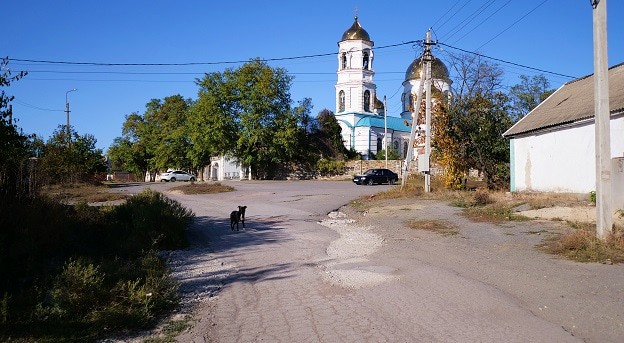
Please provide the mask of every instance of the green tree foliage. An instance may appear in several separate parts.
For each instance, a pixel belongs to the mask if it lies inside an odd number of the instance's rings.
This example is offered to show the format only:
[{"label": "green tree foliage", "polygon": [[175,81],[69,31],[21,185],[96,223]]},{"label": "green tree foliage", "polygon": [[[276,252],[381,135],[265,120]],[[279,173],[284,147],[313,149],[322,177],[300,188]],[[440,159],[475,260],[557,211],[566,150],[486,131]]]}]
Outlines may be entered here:
[{"label": "green tree foliage", "polygon": [[516,121],[524,116],[532,110],[554,92],[555,90],[550,88],[550,83],[543,74],[542,74],[531,77],[524,75],[520,76],[521,83],[511,87],[509,94],[511,105],[511,114]]},{"label": "green tree foliage", "polygon": [[341,128],[332,111],[324,109],[317,115],[312,132],[314,145],[323,157],[333,158],[339,160],[344,159],[347,152],[342,141]]},{"label": "green tree foliage", "polygon": [[250,167],[255,178],[272,178],[279,177],[291,168],[293,163],[298,161],[303,150],[302,146],[308,141],[304,139],[309,122],[309,115],[311,104],[309,100],[302,101],[297,108],[291,108],[290,87],[293,79],[281,68],[272,68],[260,60],[253,60],[236,69],[227,69],[223,72],[206,74],[204,78],[196,82],[200,88],[197,103],[192,112],[190,133],[194,148],[192,155],[195,160],[200,161],[210,154],[225,154]]},{"label": "green tree foliage", "polygon": [[469,163],[470,168],[475,169],[482,173],[487,183],[488,188],[496,188],[508,182],[509,154],[509,141],[501,135],[513,124],[509,115],[508,100],[507,96],[501,92],[493,94],[476,94],[455,103],[451,110],[450,119],[451,123],[463,137],[464,156]]},{"label": "green tree foliage", "polygon": [[162,100],[153,99],[146,106],[146,111],[144,115],[145,121],[148,125],[148,130],[152,140],[148,144],[153,153],[151,164],[156,170],[165,170],[168,168],[176,168],[189,170],[194,169],[187,155],[191,145],[191,141],[188,137],[187,128],[185,124],[188,114],[189,109],[192,103],[189,99],[186,100],[180,95],[166,97]]},{"label": "green tree foliage", "polygon": [[12,75],[8,65],[8,58],[3,58],[0,62],[0,88],[2,88],[0,95],[0,197],[13,197],[28,194],[30,187],[27,176],[28,172],[28,151],[26,143],[28,138],[22,134],[10,120],[10,109],[9,105],[14,97],[7,94],[3,88],[9,87],[11,83],[27,75],[24,71],[16,75]]},{"label": "green tree foliage", "polygon": [[502,135],[512,124],[508,97],[501,90],[502,70],[497,65],[488,63],[473,55],[457,55],[452,58],[452,66],[458,77],[453,84],[458,84],[457,91],[447,106],[434,116],[434,127],[433,146],[437,149],[434,153],[445,169],[445,183],[447,187],[455,189],[464,187],[468,171],[472,169],[479,171],[485,179],[489,188],[495,188],[508,181],[509,143]]},{"label": "green tree foliage", "polygon": [[[387,159],[390,160],[398,160],[402,158],[400,152],[392,147],[388,147],[388,154]],[[386,153],[384,149],[382,149],[375,154],[375,158],[378,160],[385,160],[386,158]]]},{"label": "green tree foliage", "polygon": [[134,113],[127,115],[122,127],[122,137],[116,138],[108,151],[108,155],[112,159],[115,170],[129,171],[138,174],[144,174],[149,170],[153,176],[158,171],[174,168],[194,170],[197,165],[192,162],[191,155],[191,140],[189,136],[187,121],[192,103],[191,99],[185,99],[178,94],[161,99],[153,99],[146,104],[146,110],[144,114]]},{"label": "green tree foliage", "polygon": [[71,143],[68,142],[66,128],[65,126],[60,125],[43,147],[37,166],[47,179],[46,181],[52,183],[70,183],[78,181],[89,181],[94,180],[94,174],[105,172],[107,168],[101,149],[96,148],[97,141],[93,135],[87,134],[81,136],[72,129],[70,132],[72,135]]}]

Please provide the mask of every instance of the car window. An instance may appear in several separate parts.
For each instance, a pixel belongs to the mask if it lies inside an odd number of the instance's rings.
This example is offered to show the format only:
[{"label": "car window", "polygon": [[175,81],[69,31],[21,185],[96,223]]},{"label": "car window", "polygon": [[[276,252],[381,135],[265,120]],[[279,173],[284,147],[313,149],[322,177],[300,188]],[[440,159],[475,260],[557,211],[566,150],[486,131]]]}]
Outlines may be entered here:
[{"label": "car window", "polygon": [[372,175],[374,174],[374,170],[370,169],[368,170],[363,174],[368,175]]}]

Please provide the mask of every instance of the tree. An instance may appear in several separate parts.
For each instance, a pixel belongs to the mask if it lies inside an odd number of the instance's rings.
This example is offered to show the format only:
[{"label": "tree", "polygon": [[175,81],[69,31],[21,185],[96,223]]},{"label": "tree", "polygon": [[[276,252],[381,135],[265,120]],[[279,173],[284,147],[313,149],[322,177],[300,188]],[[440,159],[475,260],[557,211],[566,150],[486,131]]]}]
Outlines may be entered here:
[{"label": "tree", "polygon": [[501,83],[502,71],[497,65],[488,63],[473,55],[455,55],[452,60],[452,65],[458,76],[454,83],[459,85],[447,107],[434,116],[434,128],[433,145],[436,149],[435,154],[444,169],[444,177],[446,186],[453,189],[464,188],[467,174],[470,169],[475,169],[482,173],[490,189],[496,187],[508,178],[509,142],[501,135],[513,124],[509,114],[509,104],[507,96],[501,92]]},{"label": "tree", "polygon": [[542,73],[531,77],[524,75],[520,75],[521,83],[510,88],[509,95],[511,106],[511,113],[515,121],[516,121],[524,116],[532,110],[554,92],[555,90],[550,88],[550,83]]},{"label": "tree", "polygon": [[488,62],[484,59],[477,55],[471,54],[449,54],[450,60],[450,69],[454,71],[453,83],[454,87],[453,98],[460,99],[478,94],[487,95],[502,91],[503,87],[502,77],[503,71],[497,64],[493,64]]},{"label": "tree", "polygon": [[324,109],[317,115],[314,126],[312,130],[312,135],[314,140],[314,144],[321,154],[325,157],[329,157],[340,160],[344,159],[346,154],[346,149],[342,140],[341,128],[332,111]]},{"label": "tree", "polygon": [[192,145],[189,156],[193,164],[197,166],[203,166],[209,164],[211,156],[233,154],[238,133],[236,113],[236,98],[231,83],[227,82],[232,72],[227,69],[225,73],[214,73],[206,74],[202,80],[196,80],[199,87],[198,98],[191,109],[188,124],[188,131]]},{"label": "tree", "polygon": [[106,171],[106,164],[101,149],[97,149],[95,145],[97,141],[93,135],[87,134],[81,136],[73,130],[69,131],[72,135],[71,144],[68,145],[66,127],[60,124],[57,129],[43,147],[41,156],[39,160],[40,169],[44,170],[50,182],[71,183],[77,181],[90,181],[94,179],[95,173]]},{"label": "tree", "polygon": [[195,160],[200,161],[210,154],[222,154],[231,156],[246,166],[250,167],[255,178],[275,178],[289,168],[290,164],[298,160],[301,144],[300,140],[307,124],[311,104],[309,100],[303,100],[297,108],[291,108],[290,87],[293,79],[281,68],[272,68],[258,59],[249,62],[237,69],[227,69],[223,72],[206,74],[203,79],[197,81],[199,88],[198,99],[192,111],[190,135],[194,146],[192,155]]},{"label": "tree", "polygon": [[[30,194],[30,187],[28,179],[25,177],[26,161],[28,157],[27,140],[28,138],[20,132],[10,119],[11,116],[9,104],[15,97],[9,96],[3,88],[0,94],[0,198],[5,199],[5,197],[12,198]],[[12,75],[8,65],[9,60],[7,56],[0,61],[0,87],[9,87],[11,83],[16,81],[26,76],[26,72],[21,72],[16,75]]]},{"label": "tree", "polygon": [[496,93],[491,95],[476,94],[455,105],[451,115],[451,125],[455,126],[459,132],[464,138],[462,143],[464,151],[463,155],[469,163],[470,168],[475,169],[482,173],[486,181],[488,188],[492,189],[508,181],[509,141],[501,135],[513,124],[508,112],[508,98],[502,93]]},{"label": "tree", "polygon": [[146,105],[146,110],[144,114],[134,113],[127,115],[122,127],[122,136],[115,139],[113,144],[109,149],[109,155],[113,161],[113,165],[117,168],[139,174],[150,172],[153,181],[157,171],[172,168],[195,170],[191,158],[191,140],[189,136],[187,121],[193,102],[189,99],[185,99],[178,94],[161,99],[152,99]]},{"label": "tree", "polygon": [[146,110],[144,117],[150,140],[147,146],[153,156],[150,161],[150,165],[157,170],[165,170],[168,168],[173,168],[191,170],[193,166],[187,154],[191,149],[191,142],[188,136],[186,121],[192,102],[190,99],[185,100],[181,95],[167,96],[163,100],[153,99],[146,105]]}]

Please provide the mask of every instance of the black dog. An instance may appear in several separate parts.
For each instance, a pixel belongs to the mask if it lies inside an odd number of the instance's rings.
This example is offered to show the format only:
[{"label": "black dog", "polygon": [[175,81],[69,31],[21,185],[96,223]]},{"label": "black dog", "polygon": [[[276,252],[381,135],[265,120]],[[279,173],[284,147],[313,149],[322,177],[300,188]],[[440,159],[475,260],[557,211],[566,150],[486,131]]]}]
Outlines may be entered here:
[{"label": "black dog", "polygon": [[239,211],[232,211],[230,215],[231,225],[231,229],[233,232],[234,228],[234,224],[236,224],[236,230],[239,231],[239,222],[242,222],[243,228],[245,228],[245,213],[247,206],[238,206]]}]

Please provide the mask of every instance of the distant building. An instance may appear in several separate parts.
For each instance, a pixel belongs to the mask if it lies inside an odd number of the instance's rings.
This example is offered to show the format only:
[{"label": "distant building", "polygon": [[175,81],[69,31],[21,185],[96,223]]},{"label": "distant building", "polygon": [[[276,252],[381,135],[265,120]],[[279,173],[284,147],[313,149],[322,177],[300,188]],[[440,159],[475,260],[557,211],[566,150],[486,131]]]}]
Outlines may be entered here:
[{"label": "distant building", "polygon": [[[537,191],[587,193],[596,189],[594,104],[594,75],[589,75],[566,83],[503,134],[510,139],[510,153],[511,191]],[[615,189],[624,187],[624,173],[621,169],[621,165],[624,160],[624,63],[609,68],[610,134],[611,155],[614,167],[610,177]],[[624,200],[624,191],[614,192],[615,196],[618,192]]]},{"label": "distant building", "polygon": [[[411,119],[410,104],[415,103],[418,87],[420,82],[421,64],[420,58],[416,59],[408,66],[403,84],[402,103],[402,117],[387,115],[387,126],[384,126],[384,120],[385,108],[383,103],[378,97],[374,80],[374,44],[367,31],[362,28],[356,16],[353,24],[342,36],[339,42],[337,81],[335,86],[336,96],[336,107],[335,116],[342,129],[342,139],[347,149],[353,148],[367,159],[388,145],[393,148],[404,157],[406,156],[411,128]],[[433,85],[445,94],[449,93],[451,84],[446,66],[439,59],[435,58],[432,64],[432,73]],[[388,138],[384,139],[384,127],[387,127]]]}]

